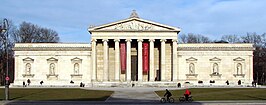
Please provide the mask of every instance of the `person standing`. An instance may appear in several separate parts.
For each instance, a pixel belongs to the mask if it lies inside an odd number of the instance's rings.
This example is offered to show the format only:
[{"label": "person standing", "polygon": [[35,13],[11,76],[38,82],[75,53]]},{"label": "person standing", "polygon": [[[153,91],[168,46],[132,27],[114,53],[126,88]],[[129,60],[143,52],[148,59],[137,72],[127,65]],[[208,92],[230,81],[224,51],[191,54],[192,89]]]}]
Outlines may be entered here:
[{"label": "person standing", "polygon": [[26,84],[24,80],[23,83],[23,87],[26,87]]},{"label": "person standing", "polygon": [[226,84],[229,85],[229,81],[227,79]]},{"label": "person standing", "polygon": [[31,82],[29,78],[27,81],[28,85],[29,86]]}]

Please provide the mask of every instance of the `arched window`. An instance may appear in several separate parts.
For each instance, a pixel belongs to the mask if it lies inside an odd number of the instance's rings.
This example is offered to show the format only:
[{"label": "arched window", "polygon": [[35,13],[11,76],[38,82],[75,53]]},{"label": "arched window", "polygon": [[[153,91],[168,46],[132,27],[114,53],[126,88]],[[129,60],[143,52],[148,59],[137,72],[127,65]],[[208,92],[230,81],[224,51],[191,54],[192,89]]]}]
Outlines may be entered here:
[{"label": "arched window", "polygon": [[238,63],[236,67],[237,73],[238,74],[242,74],[242,64],[240,63]]},{"label": "arched window", "polygon": [[74,65],[74,74],[79,74],[79,65],[80,64],[76,63]]},{"label": "arched window", "polygon": [[25,67],[25,70],[26,74],[31,74],[31,64],[29,63],[27,63]]},{"label": "arched window", "polygon": [[219,67],[217,63],[214,63],[213,66],[213,74],[219,74]]},{"label": "arched window", "polygon": [[195,67],[193,63],[190,63],[189,66],[189,74],[195,74]]},{"label": "arched window", "polygon": [[51,75],[55,75],[55,65],[56,64],[52,63],[50,65],[49,71],[50,69],[50,73]]}]

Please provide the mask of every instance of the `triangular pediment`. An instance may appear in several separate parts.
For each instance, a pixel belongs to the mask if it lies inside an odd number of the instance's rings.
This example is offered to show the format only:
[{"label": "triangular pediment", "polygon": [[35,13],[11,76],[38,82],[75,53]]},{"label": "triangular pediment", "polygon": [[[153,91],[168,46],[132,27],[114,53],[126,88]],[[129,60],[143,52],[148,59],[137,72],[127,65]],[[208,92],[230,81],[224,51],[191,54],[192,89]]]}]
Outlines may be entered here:
[{"label": "triangular pediment", "polygon": [[159,23],[153,22],[146,20],[138,18],[130,18],[123,20],[107,24],[99,26],[94,27],[90,27],[89,30],[90,32],[95,31],[174,31],[179,32],[180,30],[181,29],[170,26],[164,25]]},{"label": "triangular pediment", "polygon": [[237,61],[244,61],[246,60],[240,57],[239,57],[232,60]]},{"label": "triangular pediment", "polygon": [[197,59],[192,57],[191,57],[187,59],[185,60],[187,61],[197,61]]},{"label": "triangular pediment", "polygon": [[213,61],[221,61],[221,59],[216,57],[213,58],[208,60]]}]

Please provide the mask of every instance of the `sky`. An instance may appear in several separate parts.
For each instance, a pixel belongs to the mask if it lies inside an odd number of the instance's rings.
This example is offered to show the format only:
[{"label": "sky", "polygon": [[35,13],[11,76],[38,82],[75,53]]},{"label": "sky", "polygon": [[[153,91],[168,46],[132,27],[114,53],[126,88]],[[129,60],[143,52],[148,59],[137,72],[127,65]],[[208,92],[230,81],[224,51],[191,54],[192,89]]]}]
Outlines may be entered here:
[{"label": "sky", "polygon": [[39,25],[40,26],[52,29],[58,32],[60,38],[60,42],[75,43],[89,43],[91,36],[87,30],[90,25],[98,26],[104,24],[114,22],[128,18],[133,10],[136,10],[140,18],[175,27],[180,27],[182,31],[178,34],[186,34],[190,33],[199,34],[206,36],[214,40],[220,39],[222,35],[231,35],[233,34],[242,36],[249,32],[255,32],[258,34],[262,34],[266,32],[266,0],[1,0],[0,13],[0,18],[6,18],[12,21],[15,25],[18,25],[24,21]]}]

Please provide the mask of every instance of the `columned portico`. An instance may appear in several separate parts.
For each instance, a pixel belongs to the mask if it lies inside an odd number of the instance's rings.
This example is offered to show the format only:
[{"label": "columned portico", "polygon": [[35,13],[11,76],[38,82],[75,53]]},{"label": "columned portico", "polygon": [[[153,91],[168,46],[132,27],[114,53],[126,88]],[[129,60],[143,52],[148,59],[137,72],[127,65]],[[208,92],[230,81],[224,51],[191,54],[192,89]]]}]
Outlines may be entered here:
[{"label": "columned portico", "polygon": [[95,54],[95,58],[96,62],[95,67],[96,74],[100,79],[96,78],[100,83],[102,78],[105,83],[133,83],[130,81],[135,81],[140,84],[160,82],[160,81],[165,82],[177,81],[178,77],[177,54],[177,39],[176,35],[181,29],[173,27],[141,19],[138,16],[134,11],[128,19],[109,24],[104,25],[90,28],[89,31],[91,34],[93,39],[97,39],[99,40],[95,46],[92,41],[92,47],[96,46],[98,52],[93,52],[92,55]]}]

